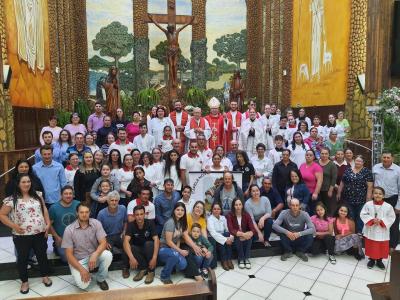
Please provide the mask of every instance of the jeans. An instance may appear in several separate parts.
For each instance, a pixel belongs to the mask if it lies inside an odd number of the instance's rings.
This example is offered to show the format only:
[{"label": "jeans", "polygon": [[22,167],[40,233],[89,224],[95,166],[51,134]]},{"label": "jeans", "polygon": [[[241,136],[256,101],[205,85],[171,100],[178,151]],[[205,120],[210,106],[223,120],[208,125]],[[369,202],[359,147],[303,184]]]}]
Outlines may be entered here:
[{"label": "jeans", "polygon": [[56,246],[58,254],[60,258],[60,259],[63,263],[67,263],[67,260],[65,252],[65,248],[63,248]]},{"label": "jeans", "polygon": [[312,254],[315,255],[322,253],[326,250],[328,250],[328,254],[330,255],[334,255],[335,239],[335,237],[331,235],[325,235],[323,239],[315,238],[314,239],[312,245]]},{"label": "jeans", "polygon": [[[217,258],[218,256],[221,261],[224,261],[231,260],[232,254],[232,246],[230,245],[217,243],[214,238],[210,236],[209,240],[213,247],[214,248],[213,253],[213,259],[210,265],[211,268],[215,268],[217,265]],[[229,232],[223,234],[226,238],[230,236]]]},{"label": "jeans", "polygon": [[[390,228],[390,236],[389,247],[392,248],[396,248],[397,244],[398,246],[399,238],[399,216],[397,213],[395,221]],[[384,198],[385,202],[389,203],[393,208],[395,207],[397,203],[398,197],[399,196],[395,195],[388,198]]]},{"label": "jeans", "polygon": [[280,241],[283,248],[284,252],[301,252],[305,253],[311,246],[313,242],[313,236],[311,235],[305,235],[300,237],[293,241],[289,239],[286,235],[287,234],[280,234]]},{"label": "jeans", "polygon": [[47,240],[44,235],[44,233],[40,233],[35,235],[14,235],[13,240],[17,254],[17,267],[19,274],[20,279],[23,283],[28,281],[28,274],[27,270],[28,260],[32,248],[34,252],[38,261],[41,276],[44,277],[49,275],[49,264],[46,251],[47,249]]},{"label": "jeans", "polygon": [[250,252],[252,243],[252,239],[246,240],[241,241],[238,237],[235,237],[235,240],[234,240],[238,255],[238,262],[243,261],[249,258],[250,256]]},{"label": "jeans", "polygon": [[[149,269],[148,266],[150,261],[153,257],[154,247],[154,242],[152,241],[146,241],[143,246],[131,245],[131,249],[133,254],[138,263],[138,269],[141,270],[148,270],[148,271],[153,273],[154,269]],[[123,257],[124,266],[128,267],[129,269],[129,259],[125,252],[123,252],[122,259]]]},{"label": "jeans", "polygon": [[179,253],[175,250],[171,248],[167,247],[164,247],[159,249],[159,258],[161,262],[165,263],[165,265],[161,272],[160,278],[163,280],[167,280],[170,279],[171,274],[175,266],[177,270],[177,271],[181,271],[185,269],[187,266],[187,262],[185,258]]},{"label": "jeans", "polygon": [[[105,281],[106,278],[108,273],[108,269],[112,261],[113,256],[111,252],[107,250],[104,250],[101,255],[97,258],[96,265],[99,268],[96,277],[97,282],[101,282]],[[87,282],[83,282],[81,278],[80,272],[72,266],[70,265],[71,274],[77,286],[82,289],[86,289],[90,284],[91,283],[91,279]],[[79,260],[79,262],[85,269],[89,271],[89,265],[88,267],[90,257],[86,257],[86,258]]]},{"label": "jeans", "polygon": [[112,247],[111,250],[115,247],[116,248],[123,249],[123,242],[120,234],[117,234],[113,235],[107,235],[106,239],[107,241],[111,246]]},{"label": "jeans", "polygon": [[[270,236],[272,231],[273,219],[271,218],[266,218],[264,222],[263,232],[264,238],[265,241],[269,241]],[[258,226],[258,220],[255,225],[253,226]]]},{"label": "jeans", "polygon": [[207,269],[209,267],[213,259],[213,258],[212,254],[210,258],[208,258],[201,256],[193,255],[195,256],[193,256],[197,266],[199,267],[197,268],[204,269],[204,268]]},{"label": "jeans", "polygon": [[361,233],[363,229],[364,224],[360,217],[360,213],[365,203],[358,204],[354,204],[348,203],[348,205],[351,211],[351,215],[352,215],[355,222],[356,229],[356,233]]}]

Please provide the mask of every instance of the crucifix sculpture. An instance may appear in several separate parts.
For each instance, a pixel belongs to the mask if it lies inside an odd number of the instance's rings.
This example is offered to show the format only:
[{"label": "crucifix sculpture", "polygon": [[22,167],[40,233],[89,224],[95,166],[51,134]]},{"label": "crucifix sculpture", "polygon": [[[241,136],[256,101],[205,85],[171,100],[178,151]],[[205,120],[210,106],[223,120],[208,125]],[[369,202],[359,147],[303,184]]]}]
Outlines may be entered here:
[{"label": "crucifix sculpture", "polygon": [[[168,15],[158,14],[148,14],[148,18],[147,22],[155,24],[158,28],[164,32],[167,38],[168,43],[168,47],[166,55],[168,63],[169,71],[169,78],[168,82],[169,90],[169,96],[171,101],[177,98],[177,76],[178,62],[180,49],[178,40],[179,34],[183,29],[190,25],[194,24],[195,18],[194,16],[176,15],[176,0],[168,0]],[[176,24],[185,24],[177,30],[176,28]],[[167,29],[163,28],[160,24],[168,24]]]}]

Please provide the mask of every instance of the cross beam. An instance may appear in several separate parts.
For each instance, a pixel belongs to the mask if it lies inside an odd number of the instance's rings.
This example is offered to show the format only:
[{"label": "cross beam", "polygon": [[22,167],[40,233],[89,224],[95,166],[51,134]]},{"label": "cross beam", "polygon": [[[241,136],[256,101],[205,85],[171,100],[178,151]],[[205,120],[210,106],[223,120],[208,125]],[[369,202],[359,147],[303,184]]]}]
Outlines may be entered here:
[{"label": "cross beam", "polygon": [[[183,15],[176,15],[176,0],[168,0],[167,5],[167,14],[151,14],[154,16],[154,20],[161,24],[166,24],[175,26],[177,24],[186,24],[190,22],[192,17],[193,16]],[[152,22],[146,15],[145,22],[150,23]],[[194,21],[193,24],[196,24],[196,21]]]}]

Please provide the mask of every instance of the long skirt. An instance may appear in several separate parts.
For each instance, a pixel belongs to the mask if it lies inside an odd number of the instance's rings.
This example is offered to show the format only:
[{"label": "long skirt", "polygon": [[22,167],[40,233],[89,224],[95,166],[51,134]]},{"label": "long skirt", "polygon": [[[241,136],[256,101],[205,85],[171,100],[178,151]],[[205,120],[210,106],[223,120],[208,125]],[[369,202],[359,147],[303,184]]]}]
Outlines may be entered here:
[{"label": "long skirt", "polygon": [[335,241],[335,252],[338,253],[343,252],[351,248],[356,247],[357,247],[360,255],[364,255],[362,248],[362,242],[361,237],[357,234],[351,234]]}]

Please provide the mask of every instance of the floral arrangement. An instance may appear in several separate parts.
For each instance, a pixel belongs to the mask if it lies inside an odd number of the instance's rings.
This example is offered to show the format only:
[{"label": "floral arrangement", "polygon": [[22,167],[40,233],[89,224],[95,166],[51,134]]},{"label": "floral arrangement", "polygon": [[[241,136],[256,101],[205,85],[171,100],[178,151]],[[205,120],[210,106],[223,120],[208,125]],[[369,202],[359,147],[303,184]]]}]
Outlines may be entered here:
[{"label": "floral arrangement", "polygon": [[378,99],[378,104],[380,108],[380,113],[381,117],[385,118],[389,117],[397,120],[400,121],[400,109],[399,111],[400,103],[400,88],[398,87],[393,87],[393,88],[383,91],[379,98]]}]

